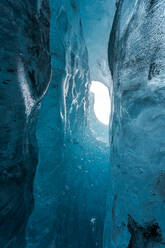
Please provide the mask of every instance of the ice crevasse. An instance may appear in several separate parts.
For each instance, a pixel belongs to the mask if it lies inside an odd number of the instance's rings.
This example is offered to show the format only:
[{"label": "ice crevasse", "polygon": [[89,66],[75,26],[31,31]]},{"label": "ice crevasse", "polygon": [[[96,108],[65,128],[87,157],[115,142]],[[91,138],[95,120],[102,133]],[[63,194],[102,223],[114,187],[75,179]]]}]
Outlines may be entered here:
[{"label": "ice crevasse", "polygon": [[[164,219],[165,207],[164,134],[164,70],[165,4],[164,0],[120,0],[116,1],[100,0],[95,1],[57,0],[1,0],[0,5],[0,115],[0,244],[1,248],[89,248],[165,248],[165,224]],[[99,137],[108,131],[97,119],[91,106],[94,100],[90,92],[91,80],[101,80],[109,88],[111,99],[111,115],[109,127],[109,135],[110,145]]]}]

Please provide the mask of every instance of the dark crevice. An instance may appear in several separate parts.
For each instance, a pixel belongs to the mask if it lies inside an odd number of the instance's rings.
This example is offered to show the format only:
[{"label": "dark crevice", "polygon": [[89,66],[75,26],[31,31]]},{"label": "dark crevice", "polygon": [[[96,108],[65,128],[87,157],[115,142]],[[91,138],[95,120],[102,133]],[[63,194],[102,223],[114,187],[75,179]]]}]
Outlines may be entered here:
[{"label": "dark crevice", "polygon": [[155,63],[151,63],[150,66],[148,78],[148,80],[150,80],[154,77],[158,76],[160,73],[160,65],[159,65]]},{"label": "dark crevice", "polygon": [[128,248],[147,248],[149,244],[160,243],[162,243],[162,235],[161,230],[158,224],[159,223],[153,222],[147,223],[142,226],[135,221],[130,215],[128,218],[128,231],[130,232],[131,236]]}]

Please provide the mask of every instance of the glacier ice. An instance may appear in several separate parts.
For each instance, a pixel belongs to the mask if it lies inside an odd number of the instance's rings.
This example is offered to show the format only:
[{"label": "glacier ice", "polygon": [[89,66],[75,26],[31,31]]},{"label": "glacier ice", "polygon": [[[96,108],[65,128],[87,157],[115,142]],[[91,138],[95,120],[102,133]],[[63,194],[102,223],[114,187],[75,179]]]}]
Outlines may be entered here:
[{"label": "glacier ice", "polygon": [[88,51],[89,62],[90,74],[91,80],[103,82],[106,85],[111,89],[111,77],[108,66],[108,57],[107,53],[109,37],[109,33],[111,28],[115,11],[115,4],[116,0],[110,0],[112,1],[106,0],[84,0],[80,2],[80,10],[84,35],[86,44]]},{"label": "glacier ice", "polygon": [[39,111],[41,98],[44,94],[49,83],[50,77],[51,67],[49,49],[49,5],[46,0],[42,1],[40,11],[37,10],[37,1],[25,1],[1,0],[0,5],[0,47],[1,45],[0,59],[1,63],[0,68],[0,80],[1,84],[0,97],[0,142],[1,146],[0,155],[0,162],[1,166],[0,175],[0,247],[21,248],[25,246],[25,229],[29,215],[30,215],[33,207],[33,178],[35,173],[37,162],[37,146],[35,134],[37,116]]},{"label": "glacier ice", "polygon": [[[83,4],[73,0],[66,1],[62,0],[29,0],[22,1],[2,0],[0,4],[1,18],[0,22],[1,28],[0,34],[1,50],[1,95],[0,106],[1,116],[5,116],[0,120],[1,134],[1,151],[0,155],[1,167],[0,178],[1,182],[0,221],[0,248],[30,248],[34,247],[47,248],[57,247],[62,248],[93,247],[101,247],[102,243],[107,189],[109,170],[109,154],[108,137],[102,140],[99,138],[108,134],[108,126],[105,131],[100,123],[96,127],[97,121],[93,109],[93,100],[89,92],[90,80],[90,72],[87,47],[90,52],[92,47],[87,38],[88,34],[83,35],[83,29],[88,29],[89,23],[83,15]],[[109,78],[106,60],[106,48],[102,45],[103,50],[99,52],[100,61],[90,63],[90,68],[94,63],[95,71],[100,67],[100,76],[94,80],[102,79],[104,84],[108,84]],[[100,15],[102,19],[105,12],[105,7]],[[109,28],[107,23],[104,33]],[[41,100],[43,105],[40,110]],[[84,8],[88,5],[86,1]],[[107,21],[109,18],[106,12]],[[108,43],[108,36],[105,41]],[[48,89],[50,77],[51,81]],[[93,123],[91,127],[88,123]]]},{"label": "glacier ice", "polygon": [[165,35],[165,18],[164,14],[165,2],[160,0],[151,1],[145,0],[135,0],[130,2],[129,0],[123,0],[117,2],[117,8],[110,37],[109,46],[109,64],[113,76],[114,88],[114,109],[112,129],[111,156],[111,183],[104,236],[104,248],[136,248],[165,247],[165,229],[164,220],[165,216],[164,191],[164,180],[165,176],[164,163],[164,119],[165,115],[164,106],[164,71],[165,49],[164,45]]},{"label": "glacier ice", "polygon": [[93,121],[95,114],[88,111],[89,101],[89,94],[90,76],[88,62],[88,54],[83,33],[83,26],[80,14],[80,7],[78,1],[60,1],[50,1],[51,16],[50,35],[50,46],[52,70],[52,77],[49,88],[46,95],[43,100],[37,127],[37,134],[39,154],[39,160],[34,185],[35,208],[30,218],[27,229],[27,248],[40,247],[76,248],[79,247],[89,248],[100,247],[102,243],[104,224],[109,167],[109,146],[101,141],[97,141],[88,125],[89,119]]},{"label": "glacier ice", "polygon": [[[1,145],[0,156],[1,167],[0,180],[0,247],[5,248],[112,248],[165,248],[165,227],[164,223],[165,201],[164,138],[164,57],[165,18],[164,14],[165,4],[164,0],[86,0],[82,1],[74,0],[0,0],[0,42],[1,46],[0,57],[1,62],[0,69],[1,90],[0,95],[0,141]],[[90,91],[90,81],[99,81],[109,87],[112,104],[112,113],[109,129],[98,122],[93,108],[94,96]],[[109,149],[108,138],[108,131],[111,144]]]}]

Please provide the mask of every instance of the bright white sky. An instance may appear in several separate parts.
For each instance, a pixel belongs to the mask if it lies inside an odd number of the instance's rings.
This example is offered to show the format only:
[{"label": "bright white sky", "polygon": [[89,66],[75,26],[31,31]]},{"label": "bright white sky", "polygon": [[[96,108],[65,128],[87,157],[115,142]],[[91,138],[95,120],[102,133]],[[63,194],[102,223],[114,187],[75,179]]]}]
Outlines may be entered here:
[{"label": "bright white sky", "polygon": [[109,124],[109,120],[111,105],[109,93],[108,88],[102,83],[98,81],[92,81],[91,84],[90,91],[95,94],[94,107],[94,111],[96,116],[99,121],[105,125],[107,125]]}]

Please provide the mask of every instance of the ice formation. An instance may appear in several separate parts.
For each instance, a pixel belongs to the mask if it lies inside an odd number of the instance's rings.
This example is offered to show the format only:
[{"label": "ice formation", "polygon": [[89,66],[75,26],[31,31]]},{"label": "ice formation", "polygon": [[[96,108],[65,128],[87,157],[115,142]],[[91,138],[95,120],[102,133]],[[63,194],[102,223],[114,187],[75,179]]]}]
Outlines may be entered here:
[{"label": "ice formation", "polygon": [[[34,186],[35,207],[28,224],[26,240],[27,239],[27,248],[38,247],[42,247],[75,248],[80,247],[89,248],[100,247],[102,243],[106,205],[106,198],[109,170],[109,149],[108,142],[97,140],[94,132],[94,128],[89,128],[89,120],[96,123],[96,121],[92,106],[89,111],[89,95],[90,77],[88,61],[88,53],[83,33],[82,22],[80,15],[80,4],[76,1],[59,1],[50,1],[51,17],[50,40],[50,46],[52,61],[52,77],[48,91],[43,101],[37,128],[37,132],[39,155],[39,163],[37,169]],[[97,131],[103,130],[102,126]]]},{"label": "ice formation", "polygon": [[0,98],[0,112],[1,116],[0,123],[0,141],[1,145],[0,156],[0,165],[1,163],[0,175],[0,247],[5,248],[9,247],[18,248],[24,247],[25,243],[25,229],[28,218],[33,208],[33,180],[37,164],[37,146],[35,134],[37,117],[41,100],[49,83],[50,77],[51,67],[49,49],[49,16],[50,14],[48,2],[46,0],[42,1],[40,11],[37,10],[36,1],[11,1],[2,0],[0,3],[0,43],[1,47],[0,58],[1,62],[0,69],[0,79],[1,83]]},{"label": "ice formation", "polygon": [[[164,125],[164,72],[165,2],[161,0],[80,0],[0,0],[0,61],[0,79],[1,83],[0,98],[0,142],[1,146],[0,155],[0,248],[138,248],[165,248],[165,212]],[[109,127],[100,122],[94,112],[94,94],[90,90],[91,81],[99,81],[108,86],[111,100],[111,115]]]},{"label": "ice formation", "polygon": [[114,110],[112,130],[111,155],[111,186],[109,196],[109,206],[105,225],[104,244],[104,248],[144,248],[157,247],[161,248],[165,247],[165,227],[164,180],[165,176],[164,163],[164,119],[165,115],[164,106],[164,56],[165,48],[164,44],[165,36],[165,2],[160,0],[151,1],[145,0],[135,0],[130,2],[129,0],[117,1],[117,8],[110,37],[109,46],[109,63],[112,74],[114,83]]}]

